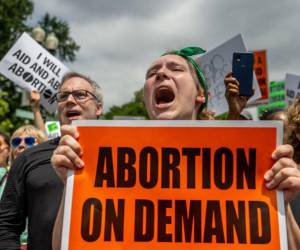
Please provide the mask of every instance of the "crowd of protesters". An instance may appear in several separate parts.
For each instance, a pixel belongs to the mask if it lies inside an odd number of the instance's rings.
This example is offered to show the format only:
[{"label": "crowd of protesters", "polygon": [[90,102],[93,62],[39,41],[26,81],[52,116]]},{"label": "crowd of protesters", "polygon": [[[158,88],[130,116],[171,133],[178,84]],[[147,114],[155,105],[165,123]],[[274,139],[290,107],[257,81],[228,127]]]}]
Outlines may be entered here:
[{"label": "crowd of protesters", "polygon": [[[0,203],[0,249],[20,249],[21,235],[26,229],[28,224],[28,249],[60,249],[61,232],[66,172],[68,168],[75,169],[84,167],[84,162],[79,158],[82,150],[77,140],[79,135],[75,127],[70,125],[73,120],[90,119],[98,119],[103,109],[103,98],[100,86],[87,76],[74,72],[65,75],[61,82],[56,98],[58,106],[57,111],[58,118],[62,126],[61,131],[62,137],[51,140],[47,140],[44,123],[39,109],[39,95],[36,91],[31,93],[31,105],[35,120],[35,125],[26,125],[19,128],[9,137],[0,131],[0,196],[3,191]],[[144,95],[145,105],[150,118],[156,120],[189,120],[214,119],[212,113],[207,109],[208,93],[205,76],[200,68],[191,57],[204,52],[201,48],[192,47],[166,53],[154,60],[147,71],[144,87]],[[285,144],[274,149],[275,161],[274,165],[265,175],[266,185],[271,189],[280,189],[285,192],[286,200],[287,226],[289,249],[300,249],[300,223],[300,218],[295,212],[295,208],[299,205],[297,199],[300,188],[300,172],[297,167],[300,162],[300,102],[298,98],[288,109],[263,114],[262,120],[282,120],[285,125]],[[224,83],[227,89],[225,94],[229,109],[227,119],[232,120],[246,119],[240,115],[246,105],[249,97],[239,96],[239,83],[230,72],[225,76]]]}]

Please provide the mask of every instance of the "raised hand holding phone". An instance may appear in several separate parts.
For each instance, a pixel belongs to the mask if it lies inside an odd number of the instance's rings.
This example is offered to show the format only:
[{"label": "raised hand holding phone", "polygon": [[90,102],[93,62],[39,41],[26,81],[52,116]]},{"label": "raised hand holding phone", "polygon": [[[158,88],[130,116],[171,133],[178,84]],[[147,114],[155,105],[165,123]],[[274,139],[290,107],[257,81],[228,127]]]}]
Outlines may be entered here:
[{"label": "raised hand holding phone", "polygon": [[239,90],[240,96],[245,96],[249,97],[253,95],[253,70],[254,58],[253,53],[249,52],[236,52],[233,54],[232,65],[232,69],[233,77],[237,79],[239,83]]}]

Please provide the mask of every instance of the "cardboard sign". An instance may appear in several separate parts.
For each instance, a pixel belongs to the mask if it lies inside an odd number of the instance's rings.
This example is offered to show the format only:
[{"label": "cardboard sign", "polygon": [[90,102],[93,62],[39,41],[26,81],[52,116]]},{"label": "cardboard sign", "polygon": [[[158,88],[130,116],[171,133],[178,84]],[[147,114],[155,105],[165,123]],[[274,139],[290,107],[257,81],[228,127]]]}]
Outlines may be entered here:
[{"label": "cardboard sign", "polygon": [[281,139],[282,124],[277,122],[247,122],[238,124],[233,122],[165,121],[75,121],[81,135],[79,140],[83,150],[84,169],[74,172],[69,172],[66,191],[62,249],[82,249],[89,250],[98,249],[113,250],[117,249],[132,250],[154,249],[158,250],[239,249],[256,250],[275,249],[287,249],[284,203],[282,192],[270,191],[265,188],[263,177],[265,171],[273,165],[271,154]]},{"label": "cardboard sign", "polygon": [[247,107],[249,108],[244,108],[242,112],[241,111],[241,115],[243,115],[246,119],[256,121],[260,120],[259,119],[258,114],[257,107]]},{"label": "cardboard sign", "polygon": [[268,99],[268,78],[267,65],[267,61],[266,50],[263,50],[259,51],[253,51],[254,57],[254,69],[257,79],[260,89],[262,97],[260,98],[263,99]]},{"label": "cardboard sign", "polygon": [[299,75],[291,74],[286,74],[285,82],[286,98],[287,104],[290,105],[294,100],[300,96],[300,77]]},{"label": "cardboard sign", "polygon": [[55,95],[63,75],[70,70],[40,45],[32,38],[27,33],[23,33],[21,37],[17,41],[0,62],[0,73],[1,73],[20,87],[30,91],[34,89],[38,91],[41,95],[41,105],[43,106],[51,113],[55,112],[56,106]]},{"label": "cardboard sign", "polygon": [[[207,81],[210,97],[208,103],[208,109],[213,112],[217,115],[224,113],[228,111],[228,105],[225,96],[225,89],[224,79],[227,73],[232,72],[232,61],[233,53],[237,51],[240,52],[245,52],[247,51],[241,34],[240,34],[222,44],[214,49],[209,51],[203,55],[199,56],[196,60],[203,70]],[[249,103],[261,97],[260,90],[254,72],[253,73],[253,87],[255,90],[254,95],[249,99]]]}]

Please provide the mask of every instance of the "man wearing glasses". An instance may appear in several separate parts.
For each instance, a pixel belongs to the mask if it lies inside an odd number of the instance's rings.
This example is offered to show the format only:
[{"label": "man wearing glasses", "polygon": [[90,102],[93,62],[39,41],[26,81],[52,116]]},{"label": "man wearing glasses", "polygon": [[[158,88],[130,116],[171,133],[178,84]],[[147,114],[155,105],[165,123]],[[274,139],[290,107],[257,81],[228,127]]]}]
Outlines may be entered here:
[{"label": "man wearing glasses", "polygon": [[57,94],[58,112],[58,116],[61,124],[70,124],[72,120],[87,119],[97,119],[102,112],[102,93],[97,84],[90,80],[90,82],[82,76],[79,76],[75,73],[70,73],[63,78],[62,83]]},{"label": "man wearing glasses", "polygon": [[[20,235],[25,227],[26,217],[28,217],[28,250],[48,250],[52,249],[51,243],[53,226],[59,206],[63,191],[63,184],[54,171],[51,165],[50,159],[59,142],[59,138],[39,144],[29,149],[17,157],[12,166],[7,181],[0,204],[0,250],[20,249]],[[65,75],[60,86],[56,97],[58,105],[57,110],[59,120],[62,125],[69,124],[74,120],[83,119],[96,119],[101,115],[103,102],[102,92],[99,86],[89,78],[76,72],[72,72]]]}]

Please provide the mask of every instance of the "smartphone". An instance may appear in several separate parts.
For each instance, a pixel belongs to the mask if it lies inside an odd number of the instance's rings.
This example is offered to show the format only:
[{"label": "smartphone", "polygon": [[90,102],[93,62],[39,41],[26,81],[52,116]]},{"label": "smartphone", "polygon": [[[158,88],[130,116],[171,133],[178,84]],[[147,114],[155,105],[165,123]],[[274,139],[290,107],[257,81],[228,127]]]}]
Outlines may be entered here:
[{"label": "smartphone", "polygon": [[241,96],[252,96],[253,92],[253,71],[254,57],[253,53],[249,52],[234,52],[233,54],[232,65],[232,69],[233,77],[235,77],[239,82],[240,97]]}]

